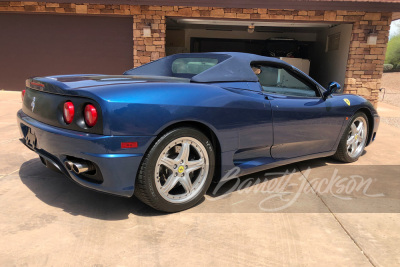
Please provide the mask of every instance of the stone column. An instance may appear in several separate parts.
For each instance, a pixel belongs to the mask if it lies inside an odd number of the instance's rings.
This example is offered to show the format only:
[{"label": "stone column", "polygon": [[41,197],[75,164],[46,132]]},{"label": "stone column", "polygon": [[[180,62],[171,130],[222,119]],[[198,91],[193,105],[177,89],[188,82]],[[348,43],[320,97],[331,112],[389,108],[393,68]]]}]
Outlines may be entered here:
[{"label": "stone column", "polygon": [[[131,13],[133,16],[133,62],[134,68],[166,56],[165,55],[165,43],[166,27],[165,16],[161,6],[135,6],[131,8]],[[143,37],[143,28],[150,25],[151,29],[151,37]]]},{"label": "stone column", "polygon": [[[349,54],[346,71],[346,76],[344,88],[344,92],[360,95],[371,101],[374,106],[377,106],[379,90],[381,83],[381,79],[383,71],[383,67],[391,20],[391,13],[365,13],[361,20],[355,21],[353,25]],[[377,35],[377,45],[368,45],[367,42],[368,36],[374,31]]]}]

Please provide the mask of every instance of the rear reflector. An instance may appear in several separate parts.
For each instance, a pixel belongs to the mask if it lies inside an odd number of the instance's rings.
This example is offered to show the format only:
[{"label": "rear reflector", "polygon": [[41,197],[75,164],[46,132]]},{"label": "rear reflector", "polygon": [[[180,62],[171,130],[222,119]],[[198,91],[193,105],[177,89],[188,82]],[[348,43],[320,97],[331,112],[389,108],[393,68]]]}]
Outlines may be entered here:
[{"label": "rear reflector", "polygon": [[74,115],[74,106],[72,102],[68,101],[64,103],[63,114],[64,119],[65,123],[69,124],[73,121]]},{"label": "rear reflector", "polygon": [[24,96],[26,92],[26,90],[22,90],[21,94],[22,102],[24,100]]},{"label": "rear reflector", "polygon": [[88,125],[86,126],[92,127],[97,123],[98,117],[97,111],[95,107],[93,105],[89,104],[88,103],[85,107],[84,113],[85,123]]},{"label": "rear reflector", "polygon": [[136,142],[121,142],[121,147],[122,149],[131,148],[136,148],[138,147],[138,143]]}]

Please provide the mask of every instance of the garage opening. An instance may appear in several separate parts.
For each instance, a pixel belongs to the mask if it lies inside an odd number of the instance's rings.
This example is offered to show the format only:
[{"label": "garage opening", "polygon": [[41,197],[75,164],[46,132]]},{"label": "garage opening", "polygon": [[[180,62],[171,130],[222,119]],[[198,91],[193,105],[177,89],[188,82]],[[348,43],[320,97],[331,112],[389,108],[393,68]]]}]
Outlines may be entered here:
[{"label": "garage opening", "polygon": [[352,30],[352,24],[334,24],[322,22],[277,22],[230,20],[211,20],[187,18],[167,18],[166,51],[167,55],[178,53],[201,52],[219,52],[223,51],[236,52],[244,52],[279,58],[295,66],[312,77],[323,86],[327,86],[332,81],[337,81],[343,86],[344,82]]},{"label": "garage opening", "polygon": [[0,51],[0,90],[22,90],[25,86],[25,80],[30,77],[64,74],[121,74],[132,67],[133,43],[132,25],[133,21],[132,17],[89,16],[67,15],[32,14],[0,14],[0,37],[2,49]]}]

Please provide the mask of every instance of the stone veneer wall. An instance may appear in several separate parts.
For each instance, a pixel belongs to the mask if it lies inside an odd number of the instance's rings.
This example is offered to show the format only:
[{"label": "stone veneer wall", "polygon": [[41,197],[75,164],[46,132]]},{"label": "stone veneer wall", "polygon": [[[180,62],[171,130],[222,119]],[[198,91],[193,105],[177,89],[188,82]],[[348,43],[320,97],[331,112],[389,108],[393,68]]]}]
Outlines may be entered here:
[{"label": "stone veneer wall", "polygon": [[[166,16],[177,17],[214,18],[285,21],[319,21],[352,23],[353,27],[349,55],[346,70],[346,77],[344,87],[344,92],[362,95],[368,99],[376,106],[379,92],[381,78],[383,71],[383,66],[392,13],[349,11],[320,11],[290,10],[255,8],[250,9],[236,8],[195,7],[175,6],[146,6],[124,5],[76,4],[49,3],[39,2],[21,2],[0,2],[0,12],[21,12],[56,13],[99,15],[121,15],[133,17],[133,33],[134,43],[133,66],[136,67],[165,56]],[[378,35],[377,45],[367,46],[367,36],[373,29]],[[152,37],[142,37],[143,26],[151,25]]]}]

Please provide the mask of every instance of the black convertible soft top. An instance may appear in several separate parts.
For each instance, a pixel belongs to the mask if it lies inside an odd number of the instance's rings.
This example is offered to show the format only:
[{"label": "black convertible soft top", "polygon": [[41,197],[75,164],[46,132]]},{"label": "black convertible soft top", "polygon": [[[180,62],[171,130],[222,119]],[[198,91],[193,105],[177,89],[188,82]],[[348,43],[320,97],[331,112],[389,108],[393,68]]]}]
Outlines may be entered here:
[{"label": "black convertible soft top", "polygon": [[149,75],[156,76],[183,77],[172,72],[172,65],[175,60],[181,58],[205,58],[216,59],[219,61],[216,65],[205,70],[196,75],[189,77],[192,82],[206,83],[211,82],[258,82],[258,78],[251,69],[251,63],[258,62],[268,62],[282,65],[291,66],[284,61],[274,58],[261,56],[253,54],[234,52],[213,52],[211,53],[191,53],[177,54],[165,57],[155,61],[127,71],[123,75]]}]

